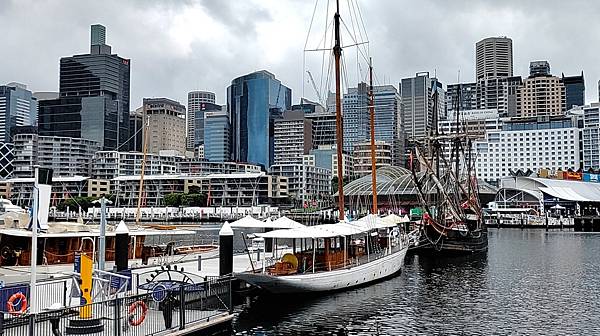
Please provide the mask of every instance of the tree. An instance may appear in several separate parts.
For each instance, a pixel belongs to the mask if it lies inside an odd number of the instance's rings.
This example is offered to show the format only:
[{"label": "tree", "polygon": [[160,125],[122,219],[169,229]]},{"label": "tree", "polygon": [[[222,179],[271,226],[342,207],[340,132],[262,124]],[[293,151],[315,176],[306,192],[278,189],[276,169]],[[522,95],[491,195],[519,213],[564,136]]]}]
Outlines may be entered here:
[{"label": "tree", "polygon": [[173,207],[177,207],[181,205],[182,199],[182,193],[171,193],[164,196],[164,204],[167,206]]}]

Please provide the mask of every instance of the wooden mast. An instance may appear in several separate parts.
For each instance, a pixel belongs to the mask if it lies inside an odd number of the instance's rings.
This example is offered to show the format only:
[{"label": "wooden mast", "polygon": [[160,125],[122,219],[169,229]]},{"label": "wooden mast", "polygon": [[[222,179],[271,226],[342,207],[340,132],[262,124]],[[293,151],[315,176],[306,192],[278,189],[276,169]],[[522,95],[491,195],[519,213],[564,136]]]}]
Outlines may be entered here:
[{"label": "wooden mast", "polygon": [[[140,185],[138,193],[138,201],[136,215],[136,225],[140,225],[140,213],[142,201],[143,189],[144,176],[146,159],[148,142],[149,120],[149,116],[148,116],[144,126],[143,141],[143,156],[141,164]],[[143,110],[145,111],[145,106]],[[144,117],[146,117],[145,112]]]},{"label": "wooden mast", "polygon": [[370,57],[369,62],[369,78],[370,82],[369,97],[370,123],[370,141],[372,178],[372,214],[376,215],[378,213],[377,196],[377,188],[376,165],[376,159],[375,136],[375,116],[374,103],[373,80],[373,75],[372,60]]},{"label": "wooden mast", "polygon": [[341,96],[340,60],[342,51],[340,37],[340,25],[339,0],[336,0],[336,12],[334,16],[334,33],[335,43],[333,48],[333,52],[335,61],[335,72],[336,92],[335,96],[336,110],[336,133],[337,155],[337,167],[338,189],[338,198],[339,218],[340,222],[344,220],[345,213],[344,212],[345,208],[344,204],[345,198],[343,190],[343,165],[344,161],[343,154],[343,128]]}]

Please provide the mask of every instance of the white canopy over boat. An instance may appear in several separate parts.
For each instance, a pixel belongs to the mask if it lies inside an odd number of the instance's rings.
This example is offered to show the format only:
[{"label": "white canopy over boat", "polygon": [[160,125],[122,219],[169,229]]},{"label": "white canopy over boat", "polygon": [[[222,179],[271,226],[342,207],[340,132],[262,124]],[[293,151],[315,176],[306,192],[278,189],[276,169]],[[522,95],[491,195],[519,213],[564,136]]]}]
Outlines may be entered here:
[{"label": "white canopy over boat", "polygon": [[231,228],[254,228],[261,229],[259,228],[278,229],[286,229],[301,228],[305,227],[304,225],[288,218],[284,216],[277,219],[278,220],[273,221],[269,218],[263,222],[248,215],[230,224]]},{"label": "white canopy over boat", "polygon": [[365,216],[358,220],[350,223],[352,224],[361,227],[365,228],[365,230],[387,228],[394,227],[398,224],[391,221],[387,221],[382,218],[375,215],[370,214]]},{"label": "white canopy over boat", "polygon": [[271,223],[274,225],[274,228],[278,228],[282,229],[289,228],[289,229],[294,228],[301,228],[306,227],[306,226],[285,216],[282,216]]},{"label": "white canopy over boat", "polygon": [[342,236],[347,236],[360,234],[373,229],[368,227],[355,225],[352,223],[340,222],[335,224],[327,224],[311,226],[306,226],[301,228],[285,229],[276,230],[264,233],[262,233],[256,235],[265,238],[304,238],[308,239],[319,238],[330,238]]},{"label": "white canopy over boat", "polygon": [[410,220],[407,215],[402,216],[402,217],[395,214],[391,214],[383,218],[383,221],[387,221],[385,222],[396,224],[401,223],[405,223],[410,221]]}]

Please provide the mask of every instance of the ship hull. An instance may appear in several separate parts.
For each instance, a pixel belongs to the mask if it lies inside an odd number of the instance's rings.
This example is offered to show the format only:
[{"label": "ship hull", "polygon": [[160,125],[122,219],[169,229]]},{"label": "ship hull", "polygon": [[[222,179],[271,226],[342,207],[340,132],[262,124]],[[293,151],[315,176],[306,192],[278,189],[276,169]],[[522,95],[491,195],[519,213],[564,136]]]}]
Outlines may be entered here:
[{"label": "ship hull", "polygon": [[[439,233],[429,230],[426,233],[428,238],[423,239],[419,245],[410,250],[414,253],[425,253],[445,255],[464,255],[480,253],[485,253],[488,249],[488,244],[487,229],[485,228],[476,235],[469,233],[464,236],[457,232],[449,232],[448,236],[442,238],[438,241]],[[438,242],[434,244],[430,241]]]},{"label": "ship hull", "polygon": [[339,291],[361,286],[365,285],[369,283],[379,281],[399,273],[404,265],[404,260],[407,250],[406,246],[390,254],[364,264],[342,269],[324,272],[310,273],[295,275],[277,276],[261,273],[252,273],[248,272],[240,273],[236,273],[235,277],[270,293],[277,294],[317,293],[322,292]]}]

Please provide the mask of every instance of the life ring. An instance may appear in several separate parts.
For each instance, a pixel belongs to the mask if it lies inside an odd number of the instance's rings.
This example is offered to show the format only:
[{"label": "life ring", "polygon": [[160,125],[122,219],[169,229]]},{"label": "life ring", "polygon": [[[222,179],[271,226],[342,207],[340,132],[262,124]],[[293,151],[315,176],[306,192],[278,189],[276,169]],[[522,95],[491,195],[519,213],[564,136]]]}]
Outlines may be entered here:
[{"label": "life ring", "polygon": [[[27,299],[25,295],[21,292],[17,292],[12,295],[7,302],[7,308],[9,313],[13,315],[18,315],[23,314],[26,312],[28,303],[27,304]],[[17,306],[20,306],[20,309],[16,309]]]},{"label": "life ring", "polygon": [[[128,312],[129,316],[128,321],[131,326],[137,326],[141,324],[145,319],[148,309],[148,307],[144,301],[138,300],[131,304],[128,310]],[[136,320],[135,316],[138,309],[139,306],[141,309],[141,314]]]}]

